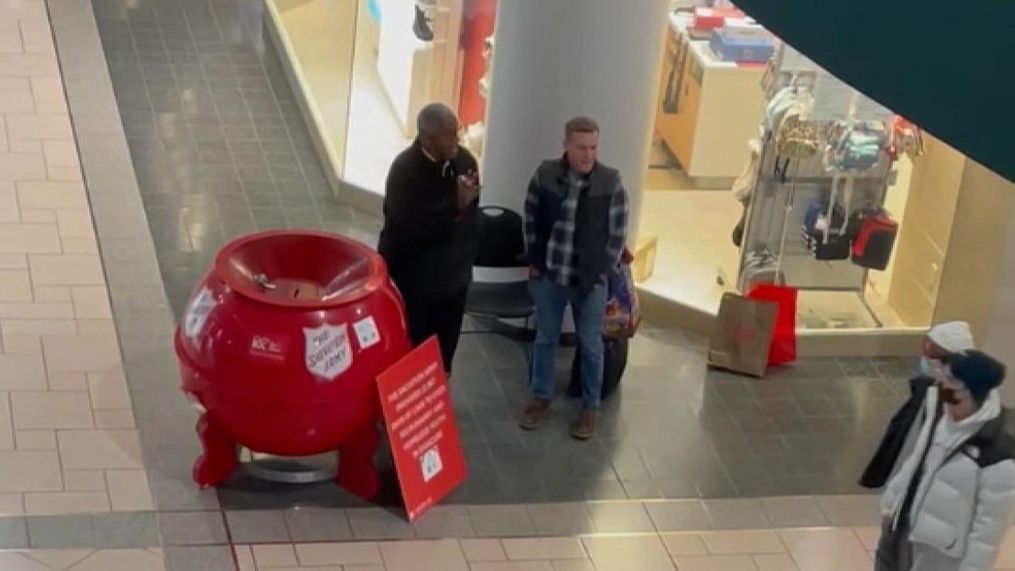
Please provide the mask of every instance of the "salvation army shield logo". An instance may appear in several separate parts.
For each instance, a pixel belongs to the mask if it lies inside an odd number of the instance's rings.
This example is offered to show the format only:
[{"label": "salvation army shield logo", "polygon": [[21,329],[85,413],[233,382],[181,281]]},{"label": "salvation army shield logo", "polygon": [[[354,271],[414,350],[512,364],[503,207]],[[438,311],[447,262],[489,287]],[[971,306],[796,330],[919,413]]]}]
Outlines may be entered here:
[{"label": "salvation army shield logo", "polygon": [[351,367],[353,359],[347,324],[335,326],[325,324],[317,328],[304,328],[305,346],[305,364],[308,371],[314,375],[326,381],[332,381]]}]

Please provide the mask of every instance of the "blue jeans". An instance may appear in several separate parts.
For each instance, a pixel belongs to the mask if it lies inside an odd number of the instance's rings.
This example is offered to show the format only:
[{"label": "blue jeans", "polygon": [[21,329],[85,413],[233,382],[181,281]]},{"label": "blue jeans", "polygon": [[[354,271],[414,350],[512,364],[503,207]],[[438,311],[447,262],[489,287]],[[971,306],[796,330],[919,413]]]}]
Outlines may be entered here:
[{"label": "blue jeans", "polygon": [[600,406],[603,378],[604,348],[602,336],[602,323],[607,301],[607,293],[605,285],[598,285],[584,297],[576,288],[557,285],[545,276],[529,280],[529,290],[535,305],[536,336],[533,349],[531,384],[534,397],[551,401],[556,392],[555,355],[561,333],[565,307],[571,305],[580,345],[581,372],[583,407],[594,409]]}]

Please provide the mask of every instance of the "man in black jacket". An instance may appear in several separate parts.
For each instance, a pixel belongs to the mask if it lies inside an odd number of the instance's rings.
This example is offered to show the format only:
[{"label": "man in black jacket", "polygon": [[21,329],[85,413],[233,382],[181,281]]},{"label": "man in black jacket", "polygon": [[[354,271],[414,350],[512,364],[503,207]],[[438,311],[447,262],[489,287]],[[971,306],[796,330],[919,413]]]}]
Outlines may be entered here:
[{"label": "man in black jacket", "polygon": [[386,261],[393,280],[401,292],[405,302],[410,337],[415,346],[434,335],[438,336],[445,369],[450,371],[460,332],[476,249],[476,218],[479,188],[477,160],[459,144],[459,122],[453,111],[443,104],[434,103],[422,108],[417,119],[418,136],[415,141],[394,159],[387,178],[383,210],[384,222],[378,249]]}]

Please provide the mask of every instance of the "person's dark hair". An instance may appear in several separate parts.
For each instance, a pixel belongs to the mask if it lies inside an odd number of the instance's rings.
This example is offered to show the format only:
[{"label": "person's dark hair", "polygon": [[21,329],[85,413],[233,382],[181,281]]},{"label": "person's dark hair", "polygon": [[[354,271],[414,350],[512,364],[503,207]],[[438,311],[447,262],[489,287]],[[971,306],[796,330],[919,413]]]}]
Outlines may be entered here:
[{"label": "person's dark hair", "polygon": [[438,102],[428,104],[421,109],[417,116],[417,132],[422,135],[425,134],[431,134],[451,126],[457,127],[457,117],[453,111],[447,106]]},{"label": "person's dark hair", "polygon": [[985,401],[991,390],[1001,385],[1006,375],[1006,368],[1004,364],[983,352],[974,350],[961,353],[948,357],[948,363],[952,376],[966,387],[975,401],[980,405]]},{"label": "person's dark hair", "polygon": [[565,137],[569,138],[576,133],[599,133],[599,126],[595,120],[584,116],[579,116],[569,120],[565,125]]}]

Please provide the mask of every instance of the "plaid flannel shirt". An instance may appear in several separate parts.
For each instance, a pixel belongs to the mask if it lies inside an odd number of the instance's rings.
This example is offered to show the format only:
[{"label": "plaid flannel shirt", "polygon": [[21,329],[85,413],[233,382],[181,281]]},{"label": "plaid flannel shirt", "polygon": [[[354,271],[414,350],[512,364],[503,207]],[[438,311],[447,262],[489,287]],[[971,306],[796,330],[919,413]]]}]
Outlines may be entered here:
[{"label": "plaid flannel shirt", "polygon": [[[588,179],[569,171],[567,175],[567,190],[562,205],[563,215],[554,225],[546,248],[546,265],[550,278],[555,284],[566,287],[573,286],[577,272],[576,265],[577,259],[574,244],[578,206],[582,196],[589,185]],[[629,203],[626,191],[619,183],[612,193],[609,211],[607,254],[612,267],[618,267],[625,243],[629,214]],[[525,215],[526,241],[530,252],[538,239],[535,232],[536,224],[535,218],[538,211],[538,195],[529,192],[526,200]]]}]

